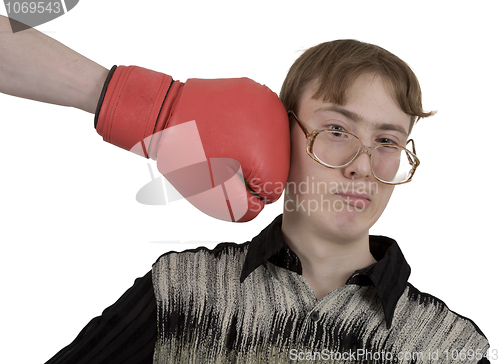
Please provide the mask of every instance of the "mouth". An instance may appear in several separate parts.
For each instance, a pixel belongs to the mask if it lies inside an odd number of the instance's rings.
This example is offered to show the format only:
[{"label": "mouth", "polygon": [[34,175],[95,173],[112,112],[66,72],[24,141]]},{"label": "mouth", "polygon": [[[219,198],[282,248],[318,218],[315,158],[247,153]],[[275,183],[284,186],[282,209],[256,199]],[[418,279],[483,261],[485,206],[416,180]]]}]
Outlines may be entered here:
[{"label": "mouth", "polygon": [[354,192],[338,192],[334,194],[344,199],[348,204],[349,204],[358,208],[365,209],[369,207],[371,203],[371,200],[369,196],[365,194],[362,194]]}]

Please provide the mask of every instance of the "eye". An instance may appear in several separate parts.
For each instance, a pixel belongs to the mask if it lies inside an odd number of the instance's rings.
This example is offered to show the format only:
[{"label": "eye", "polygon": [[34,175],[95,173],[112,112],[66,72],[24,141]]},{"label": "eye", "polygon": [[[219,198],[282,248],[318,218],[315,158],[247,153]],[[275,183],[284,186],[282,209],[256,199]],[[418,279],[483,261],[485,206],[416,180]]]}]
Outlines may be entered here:
[{"label": "eye", "polygon": [[[329,134],[331,138],[336,138],[334,139],[341,138],[348,138],[348,135],[343,133],[339,133],[331,131],[330,130],[328,134]],[[333,130],[344,131],[345,133],[346,129],[345,128],[339,125],[330,125],[329,124],[328,129]]]},{"label": "eye", "polygon": [[328,129],[340,130],[341,131],[345,131],[347,130],[343,127],[342,126],[333,124],[334,125],[330,125],[329,124]]},{"label": "eye", "polygon": [[400,146],[399,145],[399,143],[395,140],[386,137],[383,137],[376,139],[376,142],[380,144],[392,144]]}]

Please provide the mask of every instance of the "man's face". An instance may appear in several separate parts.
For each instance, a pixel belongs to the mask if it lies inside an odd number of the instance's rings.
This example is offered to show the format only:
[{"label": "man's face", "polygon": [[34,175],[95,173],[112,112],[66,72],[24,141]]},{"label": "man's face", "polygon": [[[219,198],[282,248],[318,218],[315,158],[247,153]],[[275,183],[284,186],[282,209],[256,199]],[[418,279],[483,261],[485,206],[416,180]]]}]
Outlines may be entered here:
[{"label": "man's face", "polygon": [[[344,168],[334,169],[326,168],[309,157],[306,151],[306,139],[300,127],[295,122],[291,134],[292,151],[287,193],[285,197],[285,214],[292,213],[307,223],[308,228],[327,239],[334,239],[347,242],[366,236],[370,227],[377,221],[388,203],[394,187],[377,181],[371,171],[368,153],[361,153],[352,164]],[[389,89],[380,77],[373,74],[364,74],[355,81],[348,91],[346,104],[341,106],[311,98],[317,88],[314,82],[306,88],[299,101],[297,117],[301,120],[308,132],[319,129],[335,128],[347,131],[357,136],[365,146],[370,147],[389,140],[402,146],[406,144],[410,122],[410,116],[404,113],[395,102]]]}]

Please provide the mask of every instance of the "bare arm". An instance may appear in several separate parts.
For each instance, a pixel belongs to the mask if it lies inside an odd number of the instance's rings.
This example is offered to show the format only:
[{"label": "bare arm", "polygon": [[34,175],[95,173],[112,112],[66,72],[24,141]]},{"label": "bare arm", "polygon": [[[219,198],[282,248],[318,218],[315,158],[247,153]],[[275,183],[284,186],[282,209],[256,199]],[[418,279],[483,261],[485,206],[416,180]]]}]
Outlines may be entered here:
[{"label": "bare arm", "polygon": [[0,16],[0,92],[24,98],[66,106],[71,106],[94,114],[102,87],[108,74],[108,70],[53,39],[33,29],[29,29],[16,33],[12,33],[8,17]]}]

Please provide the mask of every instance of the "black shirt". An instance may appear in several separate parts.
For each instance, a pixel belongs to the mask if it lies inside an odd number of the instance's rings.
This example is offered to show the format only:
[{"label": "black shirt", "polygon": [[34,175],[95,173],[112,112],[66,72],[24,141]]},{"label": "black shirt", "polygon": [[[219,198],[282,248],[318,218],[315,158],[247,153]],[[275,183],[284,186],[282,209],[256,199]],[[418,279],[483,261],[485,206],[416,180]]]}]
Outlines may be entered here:
[{"label": "black shirt", "polygon": [[453,312],[439,299],[419,291],[408,282],[410,268],[396,242],[386,237],[370,236],[370,250],[377,262],[354,273],[343,286],[319,300],[302,276],[301,262],[285,242],[281,233],[281,215],[252,240],[244,244],[222,243],[212,250],[204,248],[163,254],[155,263],[151,272],[137,281],[117,302],[88,324],[74,341],[47,363],[293,363],[298,362],[337,363],[390,362],[407,363],[446,362],[489,363],[485,356],[489,345],[483,334],[472,321]]}]

